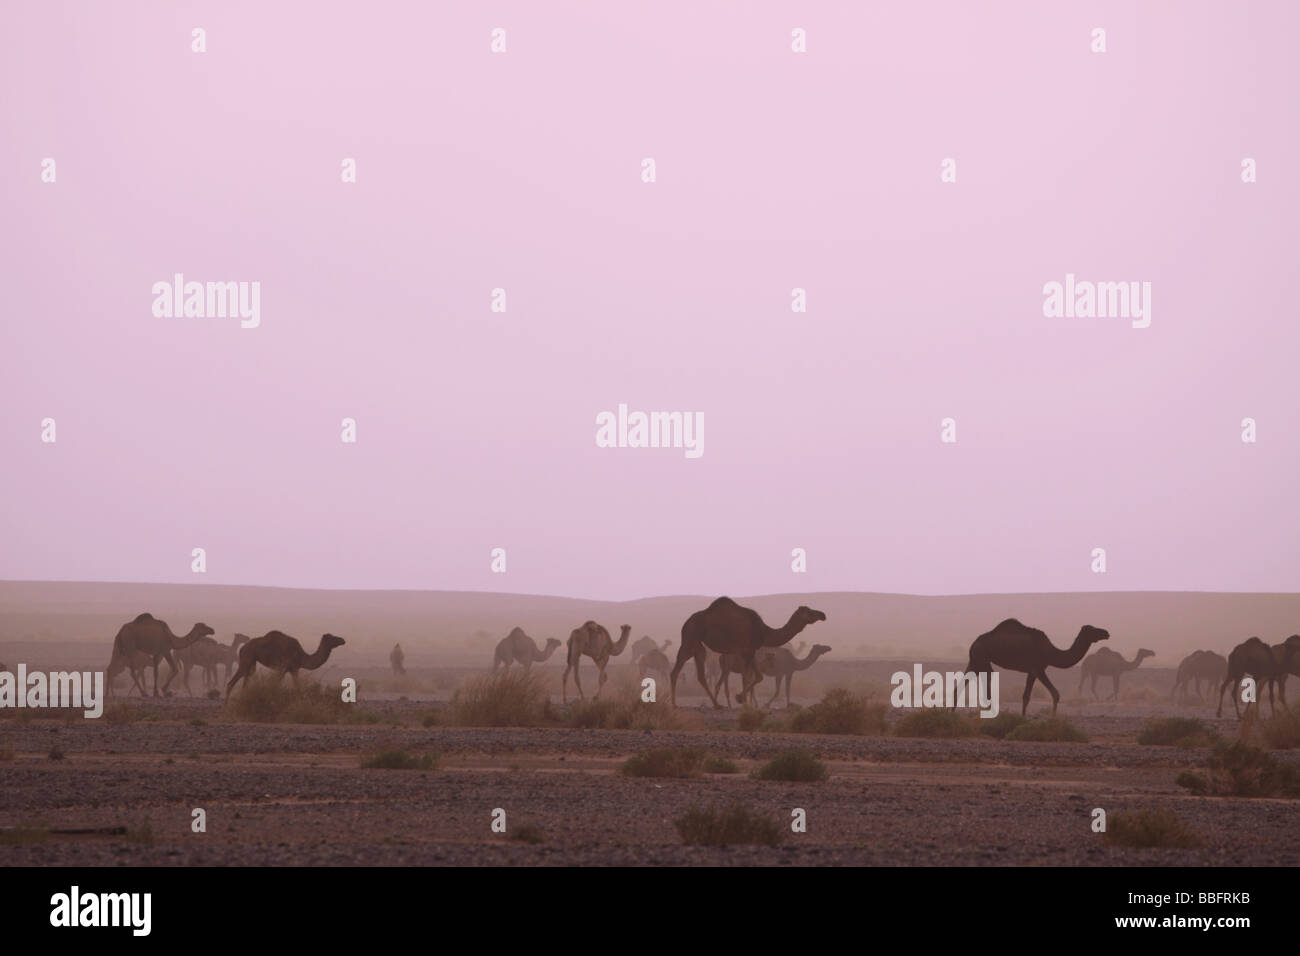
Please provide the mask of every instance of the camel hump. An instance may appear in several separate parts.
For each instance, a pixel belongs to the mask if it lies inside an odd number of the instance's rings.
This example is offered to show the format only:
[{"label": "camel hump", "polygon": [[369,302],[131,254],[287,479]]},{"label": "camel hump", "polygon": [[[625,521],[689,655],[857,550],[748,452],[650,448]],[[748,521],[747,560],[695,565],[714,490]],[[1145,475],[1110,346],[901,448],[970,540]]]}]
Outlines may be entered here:
[{"label": "camel hump", "polygon": [[132,623],[144,623],[156,620],[150,613],[144,612],[137,616]]},{"label": "camel hump", "polygon": [[734,600],[726,596],[721,596],[713,601],[708,608],[710,610],[732,606],[738,606]]}]

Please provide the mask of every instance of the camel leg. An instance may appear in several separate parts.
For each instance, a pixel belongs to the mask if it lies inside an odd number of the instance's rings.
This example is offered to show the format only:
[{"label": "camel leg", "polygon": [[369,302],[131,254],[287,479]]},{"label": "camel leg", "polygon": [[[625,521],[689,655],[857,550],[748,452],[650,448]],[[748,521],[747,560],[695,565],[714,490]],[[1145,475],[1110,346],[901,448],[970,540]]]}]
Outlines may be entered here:
[{"label": "camel leg", "polygon": [[1118,699],[1118,691],[1120,679],[1119,675],[1115,675],[1113,678],[1113,692],[1110,699],[1117,701]]},{"label": "camel leg", "polygon": [[241,659],[237,670],[234,676],[227,685],[225,699],[227,702],[233,687],[242,680],[246,681],[249,676],[254,672],[256,665],[254,661],[249,661],[246,668],[245,662]]},{"label": "camel leg", "polygon": [[1027,679],[1022,701],[1022,716],[1026,716],[1027,707],[1031,697],[1033,686],[1036,678],[1034,673],[1029,673]]},{"label": "camel leg", "polygon": [[1044,669],[1038,672],[1037,678],[1048,690],[1052,698],[1053,705],[1052,710],[1053,717],[1056,715],[1060,694],[1047,677]]},{"label": "camel leg", "polygon": [[593,699],[597,699],[607,680],[607,676],[605,670],[605,662],[597,662],[598,670],[598,687]]},{"label": "camel leg", "polygon": [[179,671],[179,667],[172,657],[170,651],[166,651],[163,656],[169,665],[170,670],[168,681],[164,683],[163,688],[164,695],[167,695],[170,684]]},{"label": "camel leg", "polygon": [[573,674],[576,686],[581,699],[585,700],[585,695],[581,687],[579,673],[580,655],[573,665]]},{"label": "camel leg", "polygon": [[1221,687],[1218,697],[1218,708],[1216,712],[1216,718],[1220,718],[1222,715],[1222,699],[1224,691],[1230,682],[1230,679],[1225,679]]},{"label": "camel leg", "polygon": [[[770,708],[772,704],[779,695],[780,693],[782,681],[781,676],[778,674],[776,678],[776,685],[774,693],[765,706],[766,708]],[[789,706],[789,700],[788,689],[787,692],[787,710]]]}]

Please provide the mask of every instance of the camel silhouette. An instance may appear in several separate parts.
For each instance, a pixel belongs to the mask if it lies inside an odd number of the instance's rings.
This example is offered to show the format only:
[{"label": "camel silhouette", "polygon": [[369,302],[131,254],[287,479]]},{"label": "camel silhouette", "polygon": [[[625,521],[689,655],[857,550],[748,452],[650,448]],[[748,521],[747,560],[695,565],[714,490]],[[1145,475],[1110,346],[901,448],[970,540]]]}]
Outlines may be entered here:
[{"label": "camel silhouette", "polygon": [[562,643],[556,638],[547,638],[545,650],[539,649],[534,641],[520,627],[516,627],[496,645],[494,654],[493,673],[503,665],[507,672],[513,663],[521,663],[526,674],[534,662],[542,662],[548,659]]},{"label": "camel silhouette", "polygon": [[[785,683],[787,709],[790,705],[790,687],[793,673],[810,667],[820,656],[831,651],[832,647],[817,644],[803,658],[799,658],[788,648],[764,648],[755,653],[754,660],[755,665],[762,676],[771,676],[776,679],[774,693],[764,707],[769,707],[780,694],[782,682]],[[720,674],[714,684],[715,696],[720,687],[724,692],[728,706],[730,706],[729,677],[731,673],[743,673],[743,656],[734,654],[720,655]],[[755,694],[758,686],[757,682],[751,690],[750,703],[757,705]],[[744,703],[738,696],[737,703]]]},{"label": "camel silhouette", "polygon": [[1108,648],[1101,648],[1082,662],[1079,689],[1080,693],[1086,680],[1091,680],[1090,689],[1093,697],[1097,698],[1096,685],[1100,677],[1110,677],[1113,681],[1113,692],[1109,699],[1117,700],[1120,677],[1125,671],[1136,669],[1145,658],[1154,656],[1154,652],[1148,649],[1142,648],[1137,651],[1135,658],[1132,662],[1125,661],[1120,654]]},{"label": "camel silhouette", "polygon": [[1232,649],[1228,657],[1227,672],[1220,687],[1216,717],[1222,717],[1223,693],[1230,686],[1234,687],[1233,698],[1235,715],[1240,719],[1241,713],[1237,690],[1243,678],[1248,675],[1255,679],[1257,699],[1261,684],[1267,683],[1269,691],[1270,714],[1275,714],[1274,687],[1279,668],[1289,662],[1276,660],[1271,648],[1257,636],[1252,636]]},{"label": "camel silhouette", "polygon": [[598,689],[593,697],[597,698],[607,679],[606,668],[610,657],[619,655],[627,646],[631,630],[631,625],[622,624],[620,639],[615,644],[605,628],[589,620],[580,627],[572,631],[568,640],[566,666],[562,680],[562,701],[567,704],[567,677],[572,670],[580,697],[586,699],[579,680],[579,666],[582,655],[591,656],[598,669]]},{"label": "camel silhouette", "polygon": [[298,683],[298,673],[299,669],[315,670],[323,665],[334,648],[345,644],[344,639],[328,633],[323,635],[316,651],[309,655],[297,640],[277,630],[273,630],[262,636],[251,640],[242,646],[239,652],[239,668],[227,685],[225,697],[227,701],[233,688],[241,681],[246,681],[259,663],[279,673],[279,678],[282,682],[285,673],[291,674],[296,687]]},{"label": "camel silhouette", "polygon": [[182,649],[216,632],[204,623],[196,623],[183,639],[173,634],[166,622],[157,619],[148,613],[142,613],[133,620],[122,626],[115,637],[112,652],[105,679],[110,695],[114,676],[124,668],[130,666],[133,655],[140,653],[147,655],[152,662],[154,673],[154,696],[159,698],[159,663],[165,659],[170,667],[169,679],[162,687],[164,694],[179,670],[171,652]]},{"label": "camel silhouette", "polygon": [[1289,676],[1293,674],[1300,677],[1300,635],[1291,635],[1286,641],[1270,646],[1276,664],[1275,675],[1270,682],[1270,687],[1276,684],[1278,688],[1278,695],[1284,708],[1289,710],[1286,698],[1286,683]]},{"label": "camel silhouette", "polygon": [[405,676],[404,663],[405,656],[400,643],[396,643],[390,654],[390,665],[393,671],[395,677]]},{"label": "camel silhouette", "polygon": [[1212,651],[1204,650],[1197,650],[1183,659],[1178,666],[1176,677],[1170,696],[1171,701],[1178,697],[1181,688],[1184,698],[1191,683],[1197,697],[1204,701],[1200,685],[1205,680],[1211,689],[1219,685],[1225,676],[1228,664],[1226,658]]},{"label": "camel silhouette", "polygon": [[236,633],[231,645],[223,645],[211,637],[202,638],[186,648],[177,651],[175,656],[182,669],[183,685],[189,695],[194,696],[188,682],[191,669],[197,667],[203,669],[203,687],[218,688],[217,666],[224,667],[221,681],[228,680],[237,662],[239,647],[251,639],[246,635]]},{"label": "camel silhouette", "polygon": [[824,613],[805,606],[798,607],[783,628],[773,628],[765,624],[758,613],[724,596],[717,599],[706,608],[691,615],[683,625],[681,642],[671,676],[672,702],[676,707],[675,691],[678,675],[687,661],[694,658],[698,680],[708,695],[715,709],[722,709],[706,680],[705,661],[708,649],[723,654],[740,654],[743,660],[741,701],[748,699],[754,685],[761,677],[754,665],[754,655],[761,647],[778,647],[786,644],[812,623],[827,620]]},{"label": "camel silhouette", "polygon": [[667,655],[667,651],[670,646],[671,641],[664,641],[661,647],[653,647],[648,651],[643,652],[637,661],[641,679],[643,680],[652,673],[656,675],[656,679],[667,683],[671,667],[671,662]]},{"label": "camel silhouette", "polygon": [[1040,681],[1048,690],[1052,699],[1052,714],[1056,714],[1060,695],[1045,674],[1048,666],[1066,670],[1079,662],[1092,644],[1109,638],[1109,631],[1084,624],[1069,649],[1061,649],[1054,646],[1043,631],[1029,627],[1013,618],[1003,621],[990,631],[977,637],[971,646],[966,672],[992,674],[992,665],[1028,674],[1022,701],[1022,717],[1026,713],[1035,680]]}]

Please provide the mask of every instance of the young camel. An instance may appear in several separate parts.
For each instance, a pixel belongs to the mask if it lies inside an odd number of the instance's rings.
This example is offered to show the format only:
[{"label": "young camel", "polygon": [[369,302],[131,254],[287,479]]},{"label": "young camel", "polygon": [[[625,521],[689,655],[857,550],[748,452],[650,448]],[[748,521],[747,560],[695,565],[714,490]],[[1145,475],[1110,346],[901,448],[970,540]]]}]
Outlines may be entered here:
[{"label": "young camel", "polygon": [[176,652],[176,657],[183,669],[183,685],[188,693],[193,696],[188,680],[191,668],[198,667],[203,670],[204,687],[218,688],[217,667],[225,668],[221,680],[228,680],[237,663],[239,647],[250,640],[247,635],[236,633],[231,645],[224,645],[210,637],[204,638],[184,649]]},{"label": "young camel", "polygon": [[1110,677],[1113,682],[1113,693],[1109,699],[1117,700],[1120,677],[1125,671],[1137,669],[1145,658],[1154,656],[1154,652],[1148,649],[1140,648],[1132,662],[1127,661],[1118,653],[1108,648],[1100,648],[1092,655],[1084,660],[1081,667],[1081,677],[1078,690],[1080,693],[1085,682],[1091,678],[1090,688],[1093,697],[1097,698],[1096,685],[1100,677]]},{"label": "young camel", "polygon": [[[790,704],[790,685],[794,671],[807,669],[821,656],[831,650],[828,645],[814,645],[811,651],[801,659],[787,648],[763,648],[755,654],[754,662],[761,676],[771,676],[776,679],[774,693],[764,707],[770,707],[780,693],[783,680],[786,687],[787,708]],[[729,677],[733,673],[743,673],[743,657],[736,654],[720,655],[720,673],[714,684],[715,697],[721,688],[730,707]],[[757,707],[755,694],[758,682],[751,688],[750,703]],[[737,703],[742,705],[745,701],[738,696]]]},{"label": "young camel", "polygon": [[579,679],[579,666],[582,655],[590,656],[596,664],[599,673],[597,698],[607,679],[606,668],[610,657],[619,655],[626,648],[630,635],[631,625],[621,625],[621,635],[618,642],[613,642],[607,630],[590,619],[572,632],[568,640],[566,668],[562,680],[562,702],[567,703],[567,676],[572,671],[581,698],[585,699]]},{"label": "young camel", "polygon": [[323,665],[334,648],[345,644],[344,639],[328,633],[323,635],[316,651],[309,655],[297,640],[276,629],[244,644],[239,653],[239,668],[227,685],[225,698],[227,702],[233,688],[242,680],[246,681],[259,663],[278,672],[282,681],[285,673],[292,674],[296,688],[298,684],[298,673],[299,669],[315,670]]}]

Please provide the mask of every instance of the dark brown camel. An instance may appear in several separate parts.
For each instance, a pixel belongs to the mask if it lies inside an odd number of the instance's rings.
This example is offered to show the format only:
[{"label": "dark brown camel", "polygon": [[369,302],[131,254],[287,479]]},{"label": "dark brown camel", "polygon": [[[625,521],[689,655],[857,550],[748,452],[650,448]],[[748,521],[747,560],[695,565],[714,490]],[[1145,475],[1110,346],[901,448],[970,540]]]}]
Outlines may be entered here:
[{"label": "dark brown camel", "polygon": [[1120,654],[1108,648],[1100,648],[1092,655],[1084,660],[1081,666],[1081,677],[1079,688],[1080,693],[1086,680],[1091,680],[1090,689],[1093,697],[1097,698],[1096,685],[1099,678],[1110,677],[1113,681],[1113,693],[1109,699],[1117,701],[1120,676],[1126,671],[1136,669],[1145,658],[1154,656],[1154,652],[1141,647],[1137,652],[1134,661],[1125,661]]},{"label": "dark brown camel", "polygon": [[1292,635],[1284,642],[1270,646],[1277,667],[1275,675],[1270,685],[1274,684],[1278,685],[1278,695],[1284,708],[1289,710],[1286,698],[1286,682],[1290,675],[1300,676],[1300,635]]},{"label": "dark brown camel", "polygon": [[316,670],[325,663],[333,649],[346,643],[343,638],[327,633],[321,637],[317,650],[309,655],[297,640],[277,630],[273,630],[265,635],[251,640],[240,649],[238,670],[227,684],[226,695],[227,701],[233,688],[242,680],[247,680],[259,663],[278,672],[282,681],[285,672],[291,674],[297,687],[299,669]]},{"label": "dark brown camel", "polygon": [[1285,662],[1275,659],[1271,648],[1257,636],[1252,636],[1232,649],[1228,657],[1227,673],[1220,688],[1216,717],[1222,717],[1223,692],[1230,686],[1234,688],[1233,694],[1234,710],[1237,717],[1241,717],[1238,689],[1243,678],[1248,675],[1255,679],[1256,687],[1256,702],[1258,706],[1260,689],[1265,682],[1269,688],[1270,714],[1275,713],[1276,707],[1273,690],[1279,668]]},{"label": "dark brown camel", "polygon": [[171,652],[182,649],[216,632],[204,623],[196,623],[183,639],[173,634],[167,624],[148,613],[143,613],[123,626],[115,637],[110,661],[105,679],[111,693],[113,678],[120,670],[131,666],[133,656],[138,653],[146,655],[152,661],[154,673],[154,697],[160,696],[158,670],[161,661],[166,659],[170,668],[169,678],[162,688],[164,693],[179,670]]},{"label": "dark brown camel", "polygon": [[1177,668],[1176,679],[1170,697],[1171,701],[1178,697],[1180,689],[1186,697],[1189,683],[1198,698],[1204,700],[1200,684],[1205,680],[1211,689],[1219,685],[1225,676],[1228,664],[1226,658],[1214,652],[1206,650],[1197,650],[1183,659]]},{"label": "dark brown camel", "polygon": [[581,657],[585,655],[592,658],[598,669],[598,688],[595,695],[596,699],[607,680],[606,667],[610,657],[620,655],[628,644],[631,630],[631,625],[622,624],[620,640],[613,642],[606,628],[589,620],[572,632],[568,640],[565,671],[562,680],[562,701],[567,703],[567,677],[572,670],[579,695],[585,699],[578,674]]},{"label": "dark brown camel", "polygon": [[1046,675],[1046,667],[1068,669],[1080,661],[1094,643],[1110,638],[1108,631],[1084,624],[1069,649],[1061,649],[1054,646],[1043,631],[1024,625],[1016,619],[1007,619],[998,624],[993,630],[981,635],[972,643],[966,672],[992,674],[992,665],[1028,674],[1022,701],[1022,716],[1026,713],[1035,680],[1040,681],[1048,690],[1052,698],[1054,716],[1059,702],[1059,694]]},{"label": "dark brown camel", "polygon": [[544,650],[537,647],[536,642],[519,627],[515,628],[497,644],[494,654],[493,672],[503,665],[507,672],[514,662],[522,665],[526,674],[530,669],[533,662],[545,662],[562,643],[556,638],[548,638]]},{"label": "dark brown camel", "polygon": [[737,701],[749,700],[754,685],[762,678],[754,664],[754,655],[760,648],[784,646],[810,624],[827,619],[824,613],[805,606],[798,607],[784,626],[773,628],[765,624],[757,612],[741,606],[728,597],[719,597],[707,608],[691,615],[683,625],[681,642],[671,676],[672,702],[676,707],[675,694],[678,675],[687,661],[694,659],[698,678],[716,709],[722,709],[707,681],[705,673],[705,660],[708,649],[723,654],[741,654],[743,659],[742,689]]}]

